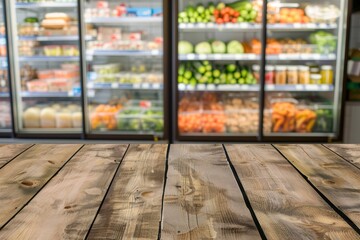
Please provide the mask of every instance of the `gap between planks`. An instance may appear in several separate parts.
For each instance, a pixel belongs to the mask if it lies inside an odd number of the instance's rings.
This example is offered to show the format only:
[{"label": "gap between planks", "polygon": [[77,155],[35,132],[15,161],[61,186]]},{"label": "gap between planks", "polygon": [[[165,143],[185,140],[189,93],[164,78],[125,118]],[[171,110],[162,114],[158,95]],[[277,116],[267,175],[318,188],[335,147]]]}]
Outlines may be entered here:
[{"label": "gap between planks", "polygon": [[[313,183],[307,174],[305,173],[290,160],[283,151],[274,145],[276,144],[272,144],[273,147],[289,162],[308,183],[324,200],[327,204],[345,220],[358,234],[360,234],[360,230],[356,222],[353,221],[341,208],[340,204],[333,203],[334,200],[327,196],[326,192],[323,191],[316,186],[316,183]],[[340,159],[339,160],[343,161],[351,167],[357,170],[359,170],[354,166],[337,155],[330,151],[328,149],[321,145],[319,145],[328,151],[335,156],[336,156]],[[279,146],[284,145],[282,146],[286,146],[284,144],[280,144]],[[296,145],[291,145],[294,146]]]}]

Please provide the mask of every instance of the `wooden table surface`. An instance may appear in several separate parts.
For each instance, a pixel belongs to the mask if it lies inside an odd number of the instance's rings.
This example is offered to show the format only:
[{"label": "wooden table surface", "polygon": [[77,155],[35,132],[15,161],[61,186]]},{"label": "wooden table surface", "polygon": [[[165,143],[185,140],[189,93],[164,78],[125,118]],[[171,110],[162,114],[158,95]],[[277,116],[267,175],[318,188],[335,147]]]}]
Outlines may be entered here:
[{"label": "wooden table surface", "polygon": [[47,239],[245,239],[360,239],[360,145],[330,145],[210,144],[167,145],[163,144],[148,145],[138,144],[86,144],[16,144],[0,146],[0,239]]}]

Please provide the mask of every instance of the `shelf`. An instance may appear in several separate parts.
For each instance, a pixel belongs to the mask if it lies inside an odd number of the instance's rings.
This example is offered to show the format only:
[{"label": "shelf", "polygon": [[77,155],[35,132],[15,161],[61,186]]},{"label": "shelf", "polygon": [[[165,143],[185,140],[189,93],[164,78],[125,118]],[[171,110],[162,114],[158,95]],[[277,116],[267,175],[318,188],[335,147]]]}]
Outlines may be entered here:
[{"label": "shelf", "polygon": [[286,54],[270,55],[266,55],[266,60],[274,61],[299,60],[297,61],[308,60],[318,60],[331,61],[336,60],[336,55],[333,53],[327,54],[323,54],[312,53],[308,54]]},{"label": "shelf", "polygon": [[225,60],[260,60],[260,55],[252,54],[180,54],[179,56],[179,60]]},{"label": "shelf", "polygon": [[92,18],[87,18],[85,19],[85,23],[102,24],[119,24],[140,23],[159,23],[163,21],[163,18],[161,17],[94,17]]},{"label": "shelf", "polygon": [[[246,91],[250,92],[255,91],[259,91],[260,89],[259,85],[250,85],[242,84],[244,85],[236,84],[226,84],[220,85],[210,84],[204,85],[206,84],[198,84],[195,86],[182,84],[178,84],[179,91]],[[297,84],[299,85],[266,85],[265,88],[266,91],[271,91],[275,92],[279,91],[298,92],[306,92],[310,91],[310,92],[314,91],[321,92],[330,92],[334,90],[334,85],[313,85],[311,84],[307,85],[303,85]]]},{"label": "shelf", "polygon": [[0,92],[0,98],[9,98],[10,96],[8,92]]},{"label": "shelf", "polygon": [[88,50],[87,53],[87,59],[88,61],[92,61],[93,56],[109,56],[107,57],[116,56],[136,56],[140,57],[153,56],[162,56],[162,51],[157,50],[145,51],[135,51],[115,50]]},{"label": "shelf", "polygon": [[[26,40],[43,41],[78,41],[79,39],[80,38],[76,35],[70,36],[71,35],[67,36],[19,36],[19,40]],[[91,40],[94,38],[90,36],[86,36],[85,39],[86,40]]]},{"label": "shelf", "polygon": [[16,3],[16,8],[22,9],[26,9],[31,8],[31,9],[42,8],[70,8],[77,7],[77,3],[75,1],[73,2],[51,2],[33,3]]},{"label": "shelf", "polygon": [[75,61],[79,61],[79,57],[77,56],[73,57],[69,56],[53,56],[55,57],[47,56],[22,56],[24,57],[19,57],[19,61],[34,61],[39,62],[43,61],[56,62],[66,62]]},{"label": "shelf", "polygon": [[68,92],[23,92],[21,93],[21,97],[26,98],[77,98],[81,96],[80,94],[75,94],[74,92],[70,91]]},{"label": "shelf", "polygon": [[[179,29],[183,31],[212,30],[224,31],[228,30],[249,31],[256,31],[262,28],[262,24],[252,23],[229,23],[225,24],[207,23],[179,23]],[[325,29],[323,30],[337,29],[337,24],[327,24],[323,23],[321,24],[309,23],[305,24],[297,23],[292,24],[268,24],[267,27],[268,30],[306,30]]]},{"label": "shelf", "polygon": [[250,30],[254,30],[256,31],[261,29],[261,24],[251,23],[229,23],[225,24],[205,23],[180,23],[179,25],[179,29],[184,31],[199,30],[216,30],[220,31],[225,30],[244,30],[248,31]]},{"label": "shelf", "polygon": [[91,82],[87,84],[87,88],[90,89],[105,89],[124,90],[162,90],[163,88],[163,84],[155,83],[146,83],[130,84],[110,83],[93,83]]},{"label": "shelf", "polygon": [[91,134],[104,135],[145,135],[158,136],[162,136],[163,134],[163,132],[144,131],[143,130],[135,131],[131,131],[113,130],[109,130],[105,129],[103,130],[91,130]]},{"label": "shelf", "polygon": [[287,133],[265,133],[264,136],[267,137],[334,137],[337,136],[333,133],[317,133],[313,132],[307,133],[303,133],[289,132]]}]

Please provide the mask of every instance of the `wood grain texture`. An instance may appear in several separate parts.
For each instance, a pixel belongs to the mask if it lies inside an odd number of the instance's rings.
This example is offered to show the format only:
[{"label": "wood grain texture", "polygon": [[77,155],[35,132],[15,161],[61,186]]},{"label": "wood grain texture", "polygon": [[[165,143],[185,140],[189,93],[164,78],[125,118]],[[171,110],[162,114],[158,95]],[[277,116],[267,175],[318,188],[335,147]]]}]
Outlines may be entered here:
[{"label": "wood grain texture", "polygon": [[64,145],[44,144],[34,146],[3,167],[0,171],[0,228],[10,219],[34,196],[65,163],[68,160],[75,154],[82,145]]},{"label": "wood grain texture", "polygon": [[189,144],[187,145],[171,145],[168,162],[168,170],[163,207],[163,218],[161,236],[162,239],[261,239],[250,213],[243,199],[241,192],[228,163],[225,154],[221,145],[206,144],[200,145]]},{"label": "wood grain texture", "polygon": [[99,145],[85,145],[61,170],[32,200],[29,204],[10,221],[0,232],[0,239],[4,239],[11,240],[20,239],[24,240],[29,239],[84,239],[96,214],[118,166],[128,145]]},{"label": "wood grain texture", "polygon": [[32,144],[0,144],[0,169],[6,164],[10,161],[17,157],[20,154],[32,146]]},{"label": "wood grain texture", "polygon": [[359,239],[358,235],[316,192],[288,162],[270,145],[232,145],[228,144],[226,149],[230,159],[240,179],[266,237],[270,240],[283,239],[296,240],[305,239]]},{"label": "wood grain texture", "polygon": [[281,152],[302,174],[306,176],[311,183],[330,201],[351,219],[358,228],[360,227],[360,170],[351,164],[324,147],[325,146],[317,145],[303,144],[301,145],[275,145]]},{"label": "wood grain texture", "polygon": [[342,157],[359,168],[360,168],[360,145],[358,144],[325,144],[325,146],[335,152]]},{"label": "wood grain texture", "polygon": [[124,158],[111,186],[104,202],[88,235],[88,239],[157,239],[159,231],[159,224],[161,220],[161,211],[163,188],[165,173],[165,165],[167,145],[161,144],[153,145],[131,145]]}]

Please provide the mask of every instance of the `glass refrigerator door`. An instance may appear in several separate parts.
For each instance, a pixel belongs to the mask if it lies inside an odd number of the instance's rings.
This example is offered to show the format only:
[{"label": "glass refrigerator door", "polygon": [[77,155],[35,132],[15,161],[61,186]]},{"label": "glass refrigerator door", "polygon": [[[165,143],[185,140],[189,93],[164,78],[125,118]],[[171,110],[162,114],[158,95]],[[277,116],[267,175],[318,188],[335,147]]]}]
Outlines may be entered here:
[{"label": "glass refrigerator door", "polygon": [[271,132],[265,132],[265,136],[276,137],[309,137],[338,138],[339,126],[342,89],[345,41],[345,31],[344,27],[347,17],[347,1],[329,0],[325,2],[321,1],[293,0],[287,1],[275,0],[268,3],[268,22],[267,27],[268,31],[266,63],[266,107],[272,111],[272,125]]},{"label": "glass refrigerator door", "polygon": [[3,1],[0,1],[0,135],[10,133],[11,131],[11,118],[10,101],[9,90],[8,67],[8,63],[6,41],[6,35],[4,19],[5,18],[4,14],[4,10]]},{"label": "glass refrigerator door", "polygon": [[178,140],[206,139],[210,140],[229,139],[255,139],[258,134],[259,116],[259,81],[261,42],[261,11],[262,1],[246,1],[241,3],[233,0],[222,1],[214,5],[211,1],[200,1],[180,0],[177,6],[178,11],[177,15],[178,27],[177,32],[178,46],[177,82],[178,89],[177,98],[177,136]]},{"label": "glass refrigerator door", "polygon": [[16,4],[11,5],[12,9],[12,24],[14,36],[18,35],[14,42],[14,51],[15,85],[17,96],[17,121],[19,134],[80,134],[82,126],[82,113],[80,104],[79,43],[79,35],[77,19],[77,0],[71,0],[66,1],[60,0],[43,1],[31,0],[17,0]]},{"label": "glass refrigerator door", "polygon": [[163,40],[163,0],[148,1],[140,0],[118,1],[102,1],[90,0],[85,3],[84,15],[86,46],[86,88],[87,95],[86,99],[87,109],[87,133],[94,138],[115,135],[119,138],[154,139],[164,137],[164,107]]}]

